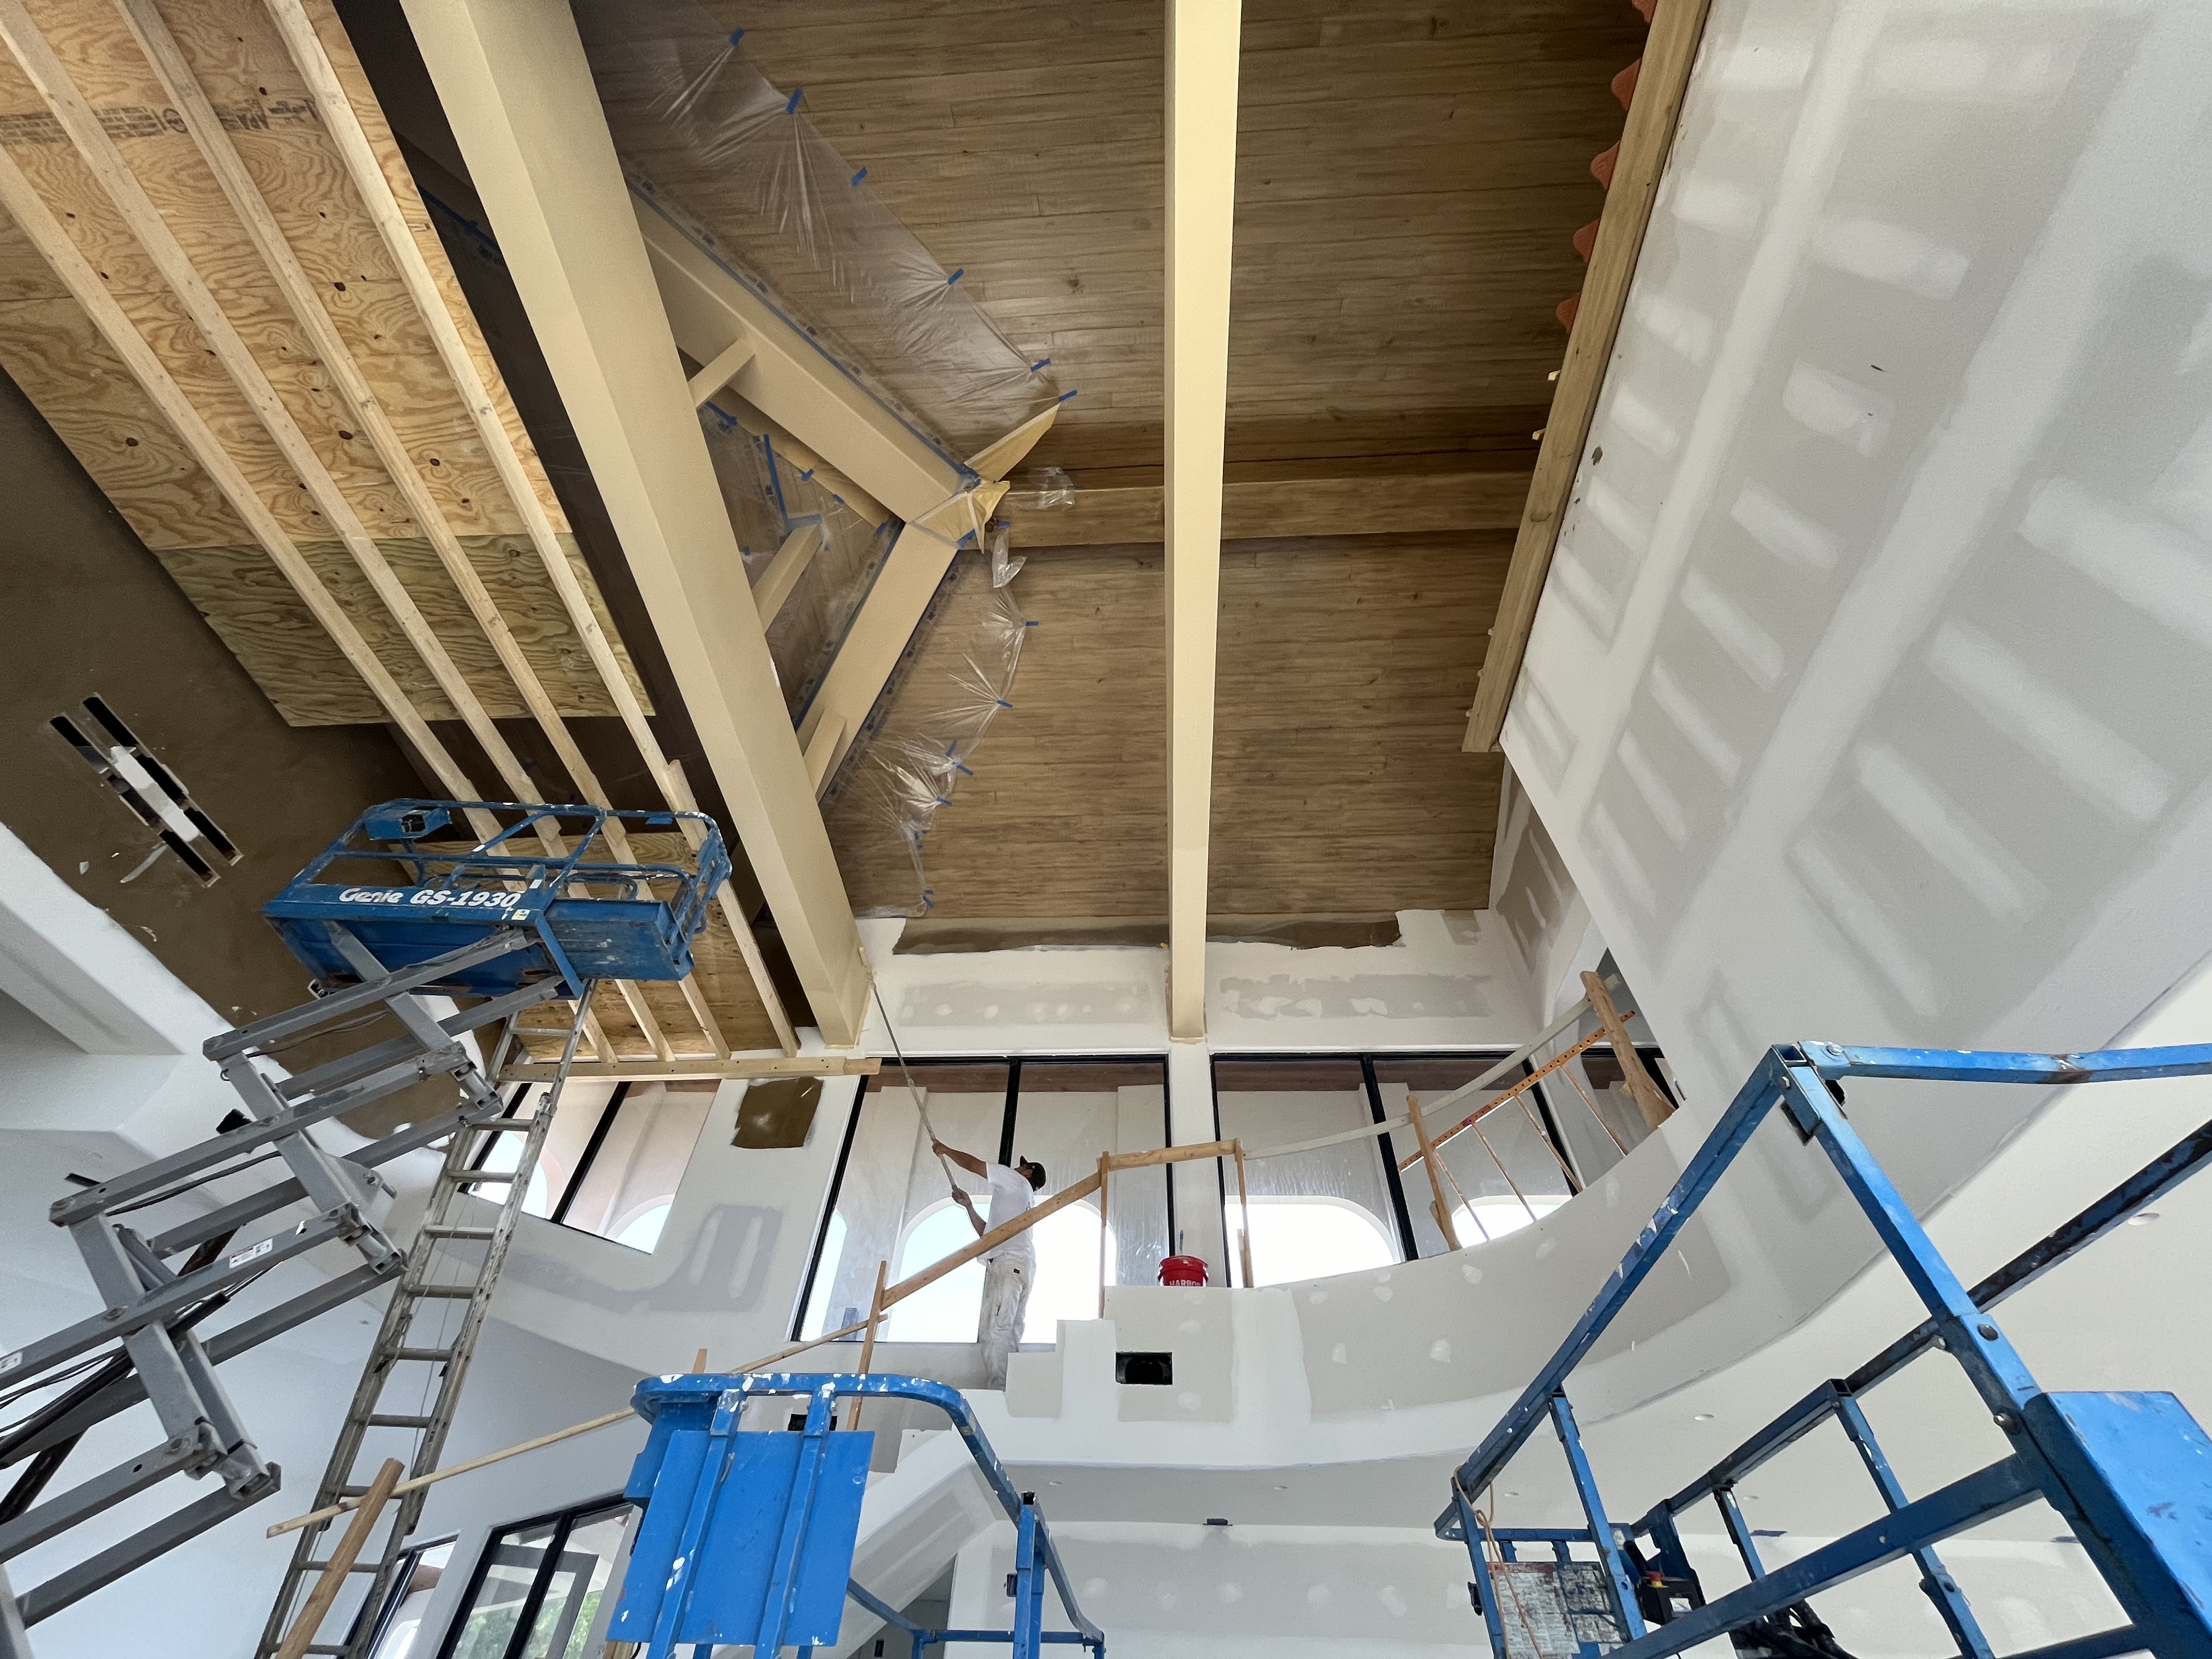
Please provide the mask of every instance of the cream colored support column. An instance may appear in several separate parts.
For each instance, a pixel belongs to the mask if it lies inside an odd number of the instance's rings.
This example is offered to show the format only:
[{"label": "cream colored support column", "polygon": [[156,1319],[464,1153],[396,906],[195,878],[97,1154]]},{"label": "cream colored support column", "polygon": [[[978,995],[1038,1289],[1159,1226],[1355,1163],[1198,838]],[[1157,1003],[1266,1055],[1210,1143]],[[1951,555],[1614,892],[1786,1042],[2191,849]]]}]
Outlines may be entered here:
[{"label": "cream colored support column", "polygon": [[1235,167],[1240,17],[1239,0],[1170,0],[1168,27],[1166,107],[1167,155],[1165,464],[1170,868],[1169,1018],[1171,1037],[1187,1042],[1204,1037],[1208,854]]},{"label": "cream colored support column", "polygon": [[[1175,1229],[1173,1253],[1197,1255],[1207,1262],[1212,1285],[1224,1286],[1232,1283],[1225,1222],[1224,1182],[1218,1164],[1207,1160],[1172,1164],[1167,1171],[1173,1195]],[[1167,1080],[1170,1143],[1176,1146],[1200,1146],[1218,1139],[1220,1128],[1215,1106],[1210,1048],[1203,1042],[1171,1044],[1168,1052]]]},{"label": "cream colored support column", "polygon": [[780,690],[581,43],[568,10],[528,0],[404,0],[407,15],[731,813],[827,1043],[842,1047],[857,1041],[870,973]]}]

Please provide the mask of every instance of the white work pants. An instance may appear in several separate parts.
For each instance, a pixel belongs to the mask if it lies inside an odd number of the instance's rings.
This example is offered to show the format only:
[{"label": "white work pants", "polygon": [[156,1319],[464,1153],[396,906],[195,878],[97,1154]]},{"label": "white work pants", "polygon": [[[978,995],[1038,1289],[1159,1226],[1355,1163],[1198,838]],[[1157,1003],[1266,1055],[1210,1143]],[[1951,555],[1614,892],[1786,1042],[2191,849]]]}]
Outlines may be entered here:
[{"label": "white work pants", "polygon": [[1020,1341],[1034,1269],[1019,1257],[1001,1257],[986,1262],[986,1277],[981,1305],[980,1340],[983,1348],[986,1390],[1004,1390],[1009,1356]]}]

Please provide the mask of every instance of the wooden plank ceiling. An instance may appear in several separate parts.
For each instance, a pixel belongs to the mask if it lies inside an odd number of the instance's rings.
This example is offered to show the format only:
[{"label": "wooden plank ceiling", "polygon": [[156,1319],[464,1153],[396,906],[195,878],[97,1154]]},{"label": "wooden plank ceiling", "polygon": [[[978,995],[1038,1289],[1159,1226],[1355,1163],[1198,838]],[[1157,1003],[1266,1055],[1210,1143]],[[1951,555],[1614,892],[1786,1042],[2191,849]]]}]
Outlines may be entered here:
[{"label": "wooden plank ceiling", "polygon": [[[0,145],[19,217],[0,212],[0,367],[4,367],[287,720],[299,726],[401,720],[441,786],[485,799],[590,799],[565,719],[620,714],[641,728],[644,696],[350,48],[324,0],[308,0],[307,16],[385,182],[357,178],[262,0],[167,0],[143,51],[115,0],[9,0],[0,7]],[[700,945],[695,983],[602,988],[587,1054],[607,1059],[777,1046],[779,1039],[727,915],[718,913]],[[553,778],[538,793],[491,720],[529,716],[534,714],[577,786]],[[188,118],[195,82],[249,182],[236,209]],[[398,210],[434,288],[412,289],[377,226],[372,197]],[[439,329],[473,365],[496,417],[479,425],[439,353]],[[429,538],[448,532],[489,597],[468,598]],[[257,247],[247,222],[264,213],[305,282]],[[615,653],[596,662],[576,620],[588,606]],[[184,75],[166,85],[155,61],[170,36]],[[483,744],[425,725],[462,717]],[[335,603],[320,623],[308,598],[319,582]],[[365,400],[343,392],[346,358],[366,386]],[[575,580],[564,600],[551,574],[564,558]],[[389,421],[390,443],[367,429],[372,405]],[[380,562],[396,574],[398,592],[374,586]],[[503,660],[491,635],[502,629],[517,647]],[[685,853],[667,836],[643,855]],[[409,601],[428,627],[404,632]]]},{"label": "wooden plank ceiling", "polygon": [[[1218,915],[1343,914],[1486,905],[1499,761],[1460,751],[1463,725],[1565,337],[1553,310],[1583,280],[1571,238],[1601,206],[1589,161],[1620,136],[1622,113],[1607,83],[1641,51],[1645,26],[1626,0],[1475,0],[1362,10],[1326,0],[1245,0],[1243,28],[1211,908]],[[1035,621],[1012,701],[923,845],[937,918],[1156,916],[1166,911],[1158,520],[1162,428],[1162,11],[1148,0],[1084,4],[750,0],[709,8],[778,88],[800,88],[813,121],[1027,356],[1051,356],[1062,386],[1081,388],[1030,460],[1073,475],[1079,505],[1054,514],[1009,497],[1015,545],[1036,549],[1013,592]],[[911,860],[852,771],[831,802],[832,830],[857,908],[909,908],[917,888]],[[919,644],[884,719],[892,732],[943,703],[981,599],[972,572]]]}]

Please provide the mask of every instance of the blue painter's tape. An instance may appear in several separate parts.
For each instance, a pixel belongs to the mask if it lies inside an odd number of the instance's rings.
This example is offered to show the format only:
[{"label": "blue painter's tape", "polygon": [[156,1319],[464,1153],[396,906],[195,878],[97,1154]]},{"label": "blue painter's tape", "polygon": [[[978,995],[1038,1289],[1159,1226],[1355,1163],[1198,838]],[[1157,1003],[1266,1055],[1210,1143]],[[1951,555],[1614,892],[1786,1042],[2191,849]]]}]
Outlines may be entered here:
[{"label": "blue painter's tape", "polygon": [[728,37],[728,44],[733,46],[738,45],[746,31],[742,27],[731,32]]},{"label": "blue painter's tape", "polygon": [[803,94],[803,88],[794,88],[787,103],[786,112],[787,115],[796,113]]},{"label": "blue painter's tape", "polygon": [[1063,404],[1079,394],[1080,388],[1075,388],[1064,392],[1057,401]]},{"label": "blue painter's tape", "polygon": [[851,185],[857,186],[866,178],[869,169],[864,167],[853,175],[849,182]]},{"label": "blue painter's tape", "polygon": [[1052,359],[1048,356],[1032,364],[1029,372],[1033,374],[1037,373],[1052,362]]},{"label": "blue painter's tape", "polygon": [[957,283],[964,274],[964,267],[955,270],[946,279],[948,286]]}]

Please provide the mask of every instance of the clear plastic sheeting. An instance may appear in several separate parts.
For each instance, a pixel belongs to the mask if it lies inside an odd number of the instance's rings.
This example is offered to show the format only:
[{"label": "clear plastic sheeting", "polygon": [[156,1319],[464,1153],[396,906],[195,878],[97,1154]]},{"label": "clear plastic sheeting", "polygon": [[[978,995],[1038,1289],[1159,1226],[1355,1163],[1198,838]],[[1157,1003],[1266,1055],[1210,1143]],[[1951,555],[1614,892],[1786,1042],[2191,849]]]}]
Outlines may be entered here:
[{"label": "clear plastic sheeting", "polygon": [[[868,1079],[815,1265],[799,1334],[813,1338],[866,1316],[879,1264],[890,1283],[908,1277],[974,1242],[975,1228],[953,1200],[906,1079],[909,1069],[936,1132],[952,1147],[995,1162],[1010,1140],[1012,1157],[1036,1160],[1046,1169],[1048,1194],[1091,1174],[1103,1154],[1152,1152],[1167,1144],[1164,1068],[1158,1060],[915,1060]],[[1159,1261],[1169,1252],[1166,1174],[1155,1165],[1115,1174],[1103,1234],[1095,1194],[1040,1222],[1032,1233],[1036,1267],[1023,1341],[1052,1343],[1058,1321],[1096,1318],[1101,1282],[1154,1284]],[[965,1343],[975,1340],[984,1272],[979,1262],[969,1262],[894,1307],[883,1334],[885,1340]],[[980,1194],[983,1182],[963,1174],[963,1188]]]},{"label": "clear plastic sheeting", "polygon": [[896,842],[913,864],[917,891],[908,915],[926,914],[935,903],[926,866],[927,841],[941,811],[951,804],[988,731],[999,714],[1012,709],[1017,670],[1031,622],[1023,613],[1011,585],[994,583],[992,562],[965,554],[956,560],[921,623],[894,678],[825,797],[825,805],[852,790],[871,824]]},{"label": "clear plastic sheeting", "polygon": [[750,582],[757,587],[787,544],[801,530],[816,533],[816,550],[768,627],[768,641],[789,712],[796,721],[821,683],[897,536],[897,521],[886,516],[877,523],[807,468],[780,452],[773,436],[757,435],[711,401],[699,411],[702,427]]},{"label": "clear plastic sheeting", "polygon": [[1048,357],[1018,349],[981,308],[961,269],[946,270],[872,191],[866,167],[852,165],[814,126],[805,112],[803,88],[775,88],[741,54],[739,38],[691,0],[579,0],[574,8],[612,134],[633,188],[718,262],[799,325],[956,465],[1061,398]]},{"label": "clear plastic sheeting", "polygon": [[[1330,1276],[1396,1261],[1401,1258],[1386,1167],[1377,1138],[1364,1135],[1336,1145],[1246,1162],[1246,1182],[1253,1209],[1252,1257],[1256,1282],[1265,1285]],[[1374,1121],[1358,1060],[1217,1060],[1214,1079],[1219,1134],[1257,1149],[1356,1130]],[[1225,1212],[1233,1256],[1242,1214],[1232,1167],[1224,1165]]]}]

